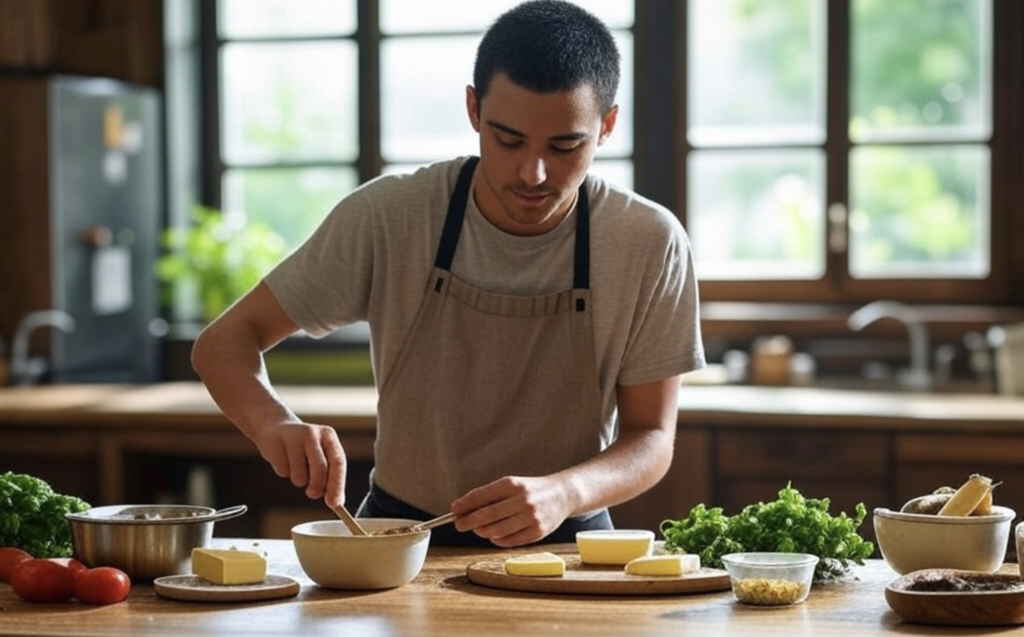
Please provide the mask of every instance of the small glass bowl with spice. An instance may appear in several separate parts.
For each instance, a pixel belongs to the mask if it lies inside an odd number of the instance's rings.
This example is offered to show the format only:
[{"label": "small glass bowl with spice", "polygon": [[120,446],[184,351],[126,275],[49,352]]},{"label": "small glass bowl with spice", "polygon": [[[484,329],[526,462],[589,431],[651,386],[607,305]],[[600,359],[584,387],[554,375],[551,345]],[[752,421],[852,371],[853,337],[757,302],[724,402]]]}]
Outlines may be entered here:
[{"label": "small glass bowl with spice", "polygon": [[781,606],[802,603],[809,594],[815,569],[820,558],[812,554],[772,552],[730,553],[723,556],[722,560],[730,577],[732,590],[737,600],[746,604],[762,606]]}]

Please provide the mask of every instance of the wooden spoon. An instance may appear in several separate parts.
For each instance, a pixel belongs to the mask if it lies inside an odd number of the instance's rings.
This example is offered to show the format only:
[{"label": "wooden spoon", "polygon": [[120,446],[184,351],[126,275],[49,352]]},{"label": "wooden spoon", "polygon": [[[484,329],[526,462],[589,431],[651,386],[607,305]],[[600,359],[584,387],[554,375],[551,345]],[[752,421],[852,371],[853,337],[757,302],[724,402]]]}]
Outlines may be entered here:
[{"label": "wooden spoon", "polygon": [[382,535],[390,535],[417,532],[430,529],[439,526],[450,523],[456,520],[457,516],[451,512],[423,522],[403,527],[395,527],[376,532],[373,534]]},{"label": "wooden spoon", "polygon": [[344,523],[353,535],[360,536],[367,536],[369,534],[344,507],[344,506],[332,507],[328,505],[334,512]]}]

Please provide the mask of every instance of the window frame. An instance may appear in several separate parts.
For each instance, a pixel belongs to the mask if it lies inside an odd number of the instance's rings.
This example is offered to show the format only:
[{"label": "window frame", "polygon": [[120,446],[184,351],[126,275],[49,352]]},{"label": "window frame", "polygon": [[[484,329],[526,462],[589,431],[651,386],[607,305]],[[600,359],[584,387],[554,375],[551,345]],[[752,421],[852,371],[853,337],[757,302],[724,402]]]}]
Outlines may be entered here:
[{"label": "window frame", "polygon": [[[1020,286],[1021,257],[1013,258],[1011,248],[1014,239],[1024,240],[1020,222],[1013,224],[1012,211],[1021,209],[1023,197],[1012,185],[1024,175],[1019,149],[1014,148],[1013,139],[1020,139],[1021,80],[1024,76],[1024,58],[1018,41],[1024,21],[1024,10],[1007,0],[993,0],[992,130],[986,142],[991,152],[990,197],[990,273],[983,279],[917,278],[856,279],[848,273],[847,250],[826,250],[826,273],[820,280],[706,280],[701,282],[701,297],[706,301],[834,303],[859,303],[881,298],[895,298],[912,303],[1004,303],[1024,301]],[[826,156],[825,208],[838,204],[849,210],[849,158],[853,146],[848,136],[850,81],[850,0],[828,0],[826,21],[828,34],[827,53],[826,138],[823,148]],[[676,156],[680,175],[684,174],[687,158],[693,149],[685,138],[685,123],[678,127]],[[672,197],[685,220],[686,182],[681,178]],[[686,46],[685,15],[680,23],[679,59]],[[685,81],[679,92],[680,108],[685,104]],[[828,243],[828,223],[822,242]]]}]

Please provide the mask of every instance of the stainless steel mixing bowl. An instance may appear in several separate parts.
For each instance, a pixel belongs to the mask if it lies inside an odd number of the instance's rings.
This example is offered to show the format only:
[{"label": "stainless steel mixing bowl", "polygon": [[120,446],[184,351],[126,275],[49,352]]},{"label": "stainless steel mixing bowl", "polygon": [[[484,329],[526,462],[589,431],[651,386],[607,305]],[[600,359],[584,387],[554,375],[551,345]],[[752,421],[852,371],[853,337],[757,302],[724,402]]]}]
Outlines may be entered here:
[{"label": "stainless steel mixing bowl", "polygon": [[241,516],[248,508],[242,505],[216,510],[210,507],[179,505],[114,505],[94,508],[84,512],[67,514],[71,529],[74,557],[90,567],[113,566],[122,570],[134,580],[151,580],[161,576],[190,573],[191,568],[191,552],[193,548],[208,546],[212,537],[215,522]]}]

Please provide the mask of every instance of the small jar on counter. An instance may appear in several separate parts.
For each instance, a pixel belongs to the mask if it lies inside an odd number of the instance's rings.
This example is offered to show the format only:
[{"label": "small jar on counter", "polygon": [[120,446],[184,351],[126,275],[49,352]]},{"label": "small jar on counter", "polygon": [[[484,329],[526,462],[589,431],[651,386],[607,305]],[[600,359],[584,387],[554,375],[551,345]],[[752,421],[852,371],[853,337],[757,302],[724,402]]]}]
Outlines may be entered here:
[{"label": "small jar on counter", "polygon": [[790,338],[783,336],[768,336],[757,338],[752,345],[751,368],[751,382],[755,385],[780,386],[789,385],[791,360],[793,353],[793,344]]}]

